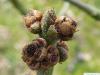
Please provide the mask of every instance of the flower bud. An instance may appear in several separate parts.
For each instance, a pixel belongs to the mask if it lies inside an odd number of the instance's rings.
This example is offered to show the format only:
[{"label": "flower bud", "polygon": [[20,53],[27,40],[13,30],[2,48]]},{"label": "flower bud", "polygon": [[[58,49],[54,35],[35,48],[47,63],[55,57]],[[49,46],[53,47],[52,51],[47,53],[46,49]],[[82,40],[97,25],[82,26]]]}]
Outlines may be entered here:
[{"label": "flower bud", "polygon": [[[35,58],[36,56],[37,58],[36,53],[39,57],[40,53],[37,52],[40,52],[38,48],[36,43],[32,42],[33,43],[30,43],[26,45],[25,46],[23,49],[22,54],[22,58],[24,62],[28,65],[34,60],[35,62]],[[38,53],[39,54],[37,54],[37,53]]]},{"label": "flower bud", "polygon": [[40,47],[46,47],[47,45],[47,44],[46,40],[42,38],[39,38],[35,40],[38,42],[38,47],[40,44]]},{"label": "flower bud", "polygon": [[39,63],[41,63],[41,67],[39,68],[43,69],[47,69],[46,70],[51,67],[49,62],[47,58],[45,58]]},{"label": "flower bud", "polygon": [[40,32],[41,31],[41,27],[40,22],[42,18],[42,13],[40,11],[36,10],[30,10],[28,14],[24,17],[26,27],[30,30],[29,31],[33,32],[31,33],[35,33],[35,34]]},{"label": "flower bud", "polygon": [[31,70],[36,70],[40,69],[40,63],[36,61],[33,61],[28,65]]},{"label": "flower bud", "polygon": [[39,21],[41,20],[43,14],[41,14],[43,13],[37,10],[31,9],[33,10],[30,10],[28,14],[29,16],[33,16],[36,17],[36,20]]},{"label": "flower bud", "polygon": [[41,68],[43,69],[47,69],[54,66],[56,63],[57,65],[57,63],[59,60],[59,53],[57,48],[53,46],[49,45],[47,48],[47,54],[45,58],[41,61]]},{"label": "flower bud", "polygon": [[41,54],[37,60],[38,61],[42,61],[47,55],[47,49],[43,47],[41,50]]},{"label": "flower bud", "polygon": [[46,57],[47,53],[47,51],[45,47],[47,43],[46,42],[44,39],[40,38],[37,39],[33,41],[31,42],[33,43],[30,43],[23,48],[22,57],[23,61],[32,69],[35,70],[33,69],[38,69],[38,68],[40,65],[40,61],[41,61]]},{"label": "flower bud", "polygon": [[60,39],[66,41],[72,38],[74,33],[76,30],[76,26],[77,26],[76,22],[71,19],[71,18],[63,16],[62,16],[58,18],[57,18],[55,23],[55,27],[59,35]]},{"label": "flower bud", "polygon": [[31,28],[30,27],[32,24],[33,23],[37,20],[36,19],[34,16],[25,16],[24,18],[25,24],[27,28]]},{"label": "flower bud", "polygon": [[50,46],[49,45],[47,49],[48,51],[48,59],[51,66],[55,65],[55,63],[56,65],[59,60],[59,53],[57,48],[51,45]]},{"label": "flower bud", "polygon": [[64,62],[68,57],[68,48],[66,44],[62,41],[57,43],[57,47],[59,51],[60,58],[59,62]]},{"label": "flower bud", "polygon": [[39,33],[40,31],[41,33],[41,25],[39,21],[38,21],[34,23],[28,28],[29,31],[35,34]]}]

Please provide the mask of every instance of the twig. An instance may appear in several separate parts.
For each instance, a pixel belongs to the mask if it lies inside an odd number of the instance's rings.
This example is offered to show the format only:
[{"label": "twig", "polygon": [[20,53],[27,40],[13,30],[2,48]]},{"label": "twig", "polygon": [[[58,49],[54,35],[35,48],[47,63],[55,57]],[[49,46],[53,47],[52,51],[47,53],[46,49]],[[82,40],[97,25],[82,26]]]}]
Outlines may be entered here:
[{"label": "twig", "polygon": [[51,68],[47,70],[41,70],[43,69],[39,70],[38,69],[37,75],[52,75],[53,69],[54,68]]},{"label": "twig", "polygon": [[23,15],[27,14],[26,13],[26,8],[25,10],[24,6],[21,6],[23,5],[19,2],[17,1],[19,0],[9,0],[18,11],[19,9],[19,12]]},{"label": "twig", "polygon": [[82,2],[78,0],[65,0],[63,1],[67,1],[76,6],[87,13],[92,17],[97,20],[100,20],[100,13],[99,9],[96,8],[88,4]]}]

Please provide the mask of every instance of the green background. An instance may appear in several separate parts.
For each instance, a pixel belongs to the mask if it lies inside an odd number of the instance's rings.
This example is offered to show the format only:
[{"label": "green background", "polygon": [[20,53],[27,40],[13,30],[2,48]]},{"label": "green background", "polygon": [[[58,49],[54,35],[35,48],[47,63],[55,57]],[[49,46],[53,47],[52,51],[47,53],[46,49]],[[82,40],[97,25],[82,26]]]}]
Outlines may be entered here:
[{"label": "green background", "polygon": [[[67,45],[68,43],[69,51],[69,57],[66,61],[61,64],[58,63],[55,67],[53,74],[54,75],[83,75],[83,73],[88,72],[100,72],[100,21],[97,21],[88,15],[83,11],[72,5],[68,3],[66,3],[66,7],[65,10],[66,10],[65,14],[72,17],[73,19],[77,21],[79,31],[75,33],[73,40],[66,42]],[[38,37],[38,36],[27,31],[27,30],[24,25],[23,16],[13,5],[9,0],[0,0],[0,75],[35,75],[35,72],[30,70],[22,60],[21,58],[21,54],[23,46],[28,42]],[[43,11],[44,11],[49,8],[54,8],[58,16],[60,15],[59,12],[60,14],[63,10],[62,9],[64,5],[64,1],[60,0],[18,0],[26,9],[27,10],[34,8],[32,9],[37,9]],[[80,0],[83,1],[85,3],[87,3],[99,9],[100,9],[100,0]]]}]

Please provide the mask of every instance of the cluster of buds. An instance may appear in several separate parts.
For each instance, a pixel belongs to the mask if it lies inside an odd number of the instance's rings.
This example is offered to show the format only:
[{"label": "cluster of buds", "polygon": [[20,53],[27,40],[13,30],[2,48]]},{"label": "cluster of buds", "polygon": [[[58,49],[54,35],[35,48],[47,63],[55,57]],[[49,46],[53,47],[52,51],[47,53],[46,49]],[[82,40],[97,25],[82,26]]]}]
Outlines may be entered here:
[{"label": "cluster of buds", "polygon": [[24,17],[25,23],[26,26],[29,31],[36,34],[40,32],[41,30],[41,23],[40,25],[42,17],[42,12],[41,12],[37,10],[30,10],[30,12]]},{"label": "cluster of buds", "polygon": [[46,40],[42,38],[37,38],[39,39],[34,40],[30,43],[24,46],[26,47],[23,48],[22,57],[23,61],[30,67],[30,69],[34,70],[43,69],[47,69],[51,67],[52,67],[59,62],[64,62],[67,58],[68,54],[67,56],[68,50],[68,48],[66,44],[62,41],[60,42],[61,41],[57,42],[58,43],[54,46],[55,45],[47,45],[47,44]]},{"label": "cluster of buds", "polygon": [[[77,24],[74,20],[69,17],[63,16],[58,17],[51,15],[50,14],[54,14],[53,13],[49,13],[49,17],[50,15],[50,21],[48,20],[46,20],[50,22],[47,22],[48,25],[53,25],[55,30],[56,30],[55,35],[57,35],[58,38],[64,41],[66,41],[70,40],[73,36],[73,35],[76,31]],[[25,25],[29,31],[35,34],[39,34],[38,33],[43,31],[40,30],[42,30],[41,26],[42,28],[42,23],[44,19],[43,14],[43,13],[37,10],[31,10],[24,18],[25,21]]]},{"label": "cluster of buds", "polygon": [[[52,67],[59,62],[60,63],[65,61],[68,57],[68,47],[65,43],[64,41],[66,41],[70,40],[73,36],[73,35],[76,31],[77,25],[75,21],[70,18],[65,16],[57,17],[56,16],[53,10],[49,11],[44,14],[41,12],[37,10],[32,10],[24,17],[25,23],[25,25],[29,31],[35,34],[39,34],[41,38],[39,38],[26,45],[23,49],[22,56],[23,61],[30,67],[30,69],[34,70],[43,69],[50,69],[48,68]],[[46,39],[44,36],[42,35],[46,35]]]}]

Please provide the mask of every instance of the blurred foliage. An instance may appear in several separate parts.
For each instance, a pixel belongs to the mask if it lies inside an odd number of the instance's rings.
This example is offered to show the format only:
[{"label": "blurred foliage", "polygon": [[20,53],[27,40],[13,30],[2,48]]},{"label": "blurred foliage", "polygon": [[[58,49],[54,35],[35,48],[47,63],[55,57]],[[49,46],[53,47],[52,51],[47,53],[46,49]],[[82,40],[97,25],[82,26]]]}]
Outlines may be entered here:
[{"label": "blurred foliage", "polygon": [[[68,42],[69,48],[69,57],[67,61],[61,64],[57,64],[55,67],[54,71],[54,75],[83,75],[83,73],[88,72],[100,72],[100,59],[99,61],[100,55],[100,22],[95,20],[88,15],[84,12],[72,5],[70,5],[67,3],[68,5],[66,13],[70,16],[71,15],[78,23],[78,27],[79,31],[77,32],[76,32],[75,36],[72,41],[66,42],[66,45]],[[34,75],[34,72],[33,72],[27,68],[27,67],[23,62],[21,58],[21,51],[24,45],[31,40],[32,40],[39,36],[29,33],[24,26],[23,19],[23,17],[19,12],[9,1],[10,0],[0,0],[0,75]],[[49,8],[53,8],[55,9],[57,14],[59,14],[61,11],[64,2],[61,0],[19,0],[27,10],[32,9],[32,8],[37,9],[43,11]],[[100,8],[100,0],[82,0],[82,1],[90,4],[98,8]]]}]

